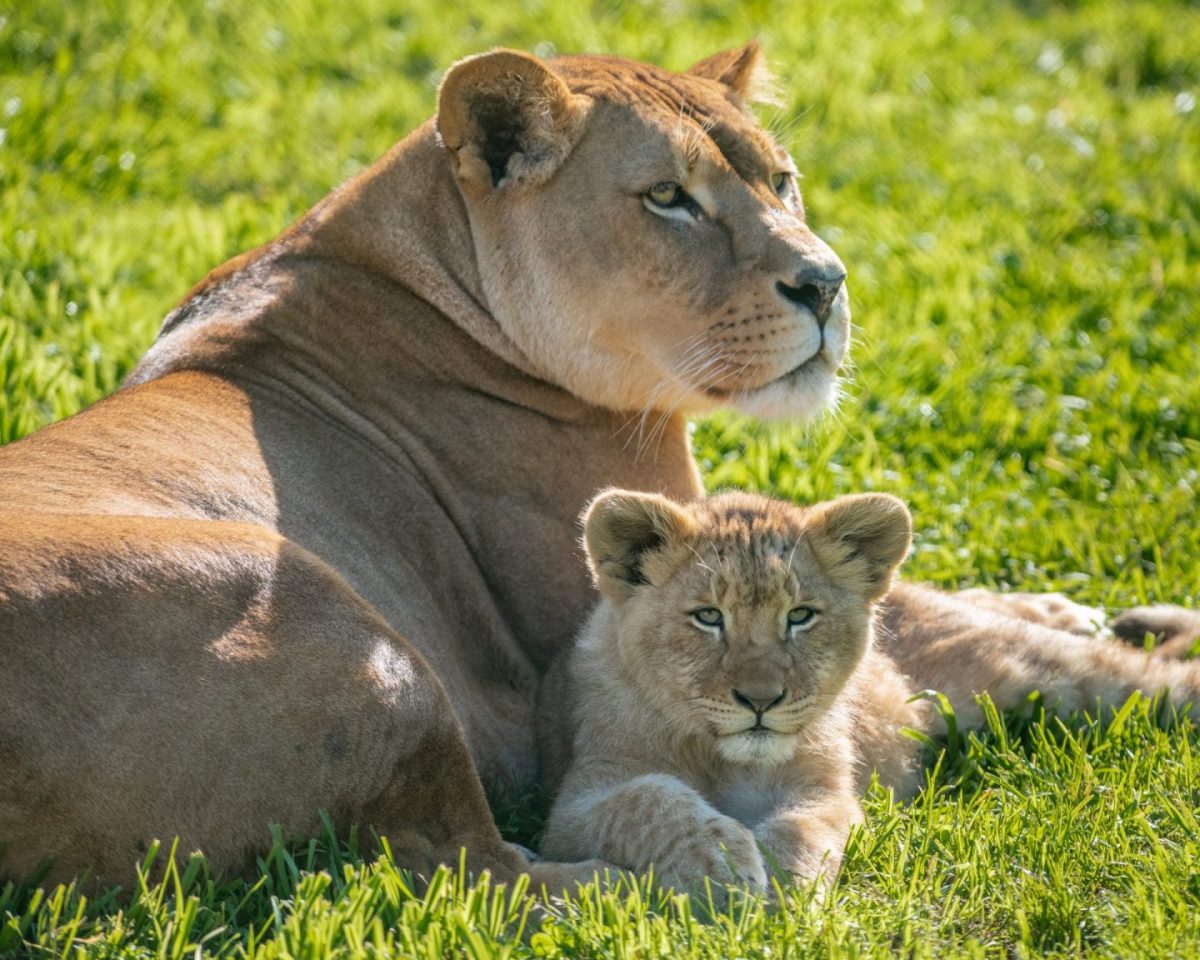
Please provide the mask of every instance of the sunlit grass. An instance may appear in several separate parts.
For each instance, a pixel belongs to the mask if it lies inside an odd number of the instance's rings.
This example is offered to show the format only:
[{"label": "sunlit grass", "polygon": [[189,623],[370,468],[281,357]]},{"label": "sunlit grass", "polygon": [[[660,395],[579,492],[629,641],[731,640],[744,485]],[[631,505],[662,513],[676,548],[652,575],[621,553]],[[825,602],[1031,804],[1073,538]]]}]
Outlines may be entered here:
[{"label": "sunlit grass", "polygon": [[522,886],[509,890],[465,883],[461,872],[445,871],[423,889],[385,855],[371,859],[325,835],[306,843],[287,845],[277,834],[252,878],[215,882],[198,856],[154,884],[143,880],[131,892],[88,900],[73,886],[44,891],[31,884],[0,891],[0,954],[191,957],[197,954],[234,957],[415,956],[665,957],[870,956],[1191,956],[1200,942],[1198,863],[1200,859],[1200,775],[1194,726],[1163,729],[1150,702],[1135,698],[1106,725],[1087,718],[992,717],[985,732],[965,734],[938,762],[929,787],[910,805],[897,805],[880,789],[867,796],[867,823],[852,835],[839,884],[823,904],[809,888],[778,888],[772,902],[741,896],[722,906],[623,883],[585,890],[571,902],[533,903]]},{"label": "sunlit grass", "polygon": [[[698,424],[694,445],[710,485],[763,489],[804,501],[870,488],[899,493],[913,506],[919,532],[906,575],[936,583],[1065,590],[1080,601],[1117,607],[1149,599],[1200,604],[1200,313],[1200,9],[1187,2],[954,2],[950,0],[843,0],[830,4],[599,2],[586,6],[538,0],[450,6],[428,0],[288,3],[18,0],[0,9],[0,443],[15,439],[113,391],[153,338],[163,314],[211,266],[270,237],[431,113],[438,75],[454,58],[492,46],[616,52],[677,67],[758,34],[778,71],[786,105],[764,116],[794,149],[811,221],[847,261],[857,325],[856,370],[839,411],[820,425],[763,425],[724,415]],[[640,891],[590,894],[533,930],[524,902],[445,877],[422,894],[394,867],[323,838],[291,847],[265,836],[261,868],[252,879],[213,880],[198,859],[163,882],[86,901],[73,889],[11,888],[0,895],[0,954],[127,956],[261,955],[816,956],[1032,955],[1193,956],[1200,954],[1199,789],[1194,728],[1153,724],[1145,705],[1133,705],[1118,724],[1005,717],[984,734],[952,745],[927,791],[907,806],[873,793],[834,896],[822,905],[792,894],[778,910],[750,900],[709,921],[693,905]],[[537,808],[499,812],[509,835],[530,841],[541,826]]]}]

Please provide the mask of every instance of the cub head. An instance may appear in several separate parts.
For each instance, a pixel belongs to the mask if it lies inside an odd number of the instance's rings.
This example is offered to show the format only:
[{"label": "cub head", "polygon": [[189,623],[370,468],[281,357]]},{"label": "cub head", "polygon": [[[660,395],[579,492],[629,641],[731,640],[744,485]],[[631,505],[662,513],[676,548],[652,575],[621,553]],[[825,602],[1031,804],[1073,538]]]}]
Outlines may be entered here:
[{"label": "cub head", "polygon": [[590,402],[618,410],[699,411],[727,405],[765,416],[802,415],[821,410],[836,397],[838,371],[847,349],[850,317],[843,264],[807,226],[793,160],[747,111],[764,73],[757,43],[708,58],[682,74],[612,57],[572,56],[543,61],[515,51],[499,50],[460,61],[449,70],[440,88],[437,127],[465,202],[481,287],[490,313],[536,372]]},{"label": "cub head", "polygon": [[739,492],[683,504],[655,495],[610,489],[592,502],[585,515],[585,546],[595,581],[610,607],[612,630],[605,641],[623,676],[676,734],[707,741],[729,762],[774,765],[793,755],[801,731],[830,707],[861,660],[871,640],[873,603],[885,594],[911,540],[911,519],[902,501],[883,493],[851,496],[806,508]]}]

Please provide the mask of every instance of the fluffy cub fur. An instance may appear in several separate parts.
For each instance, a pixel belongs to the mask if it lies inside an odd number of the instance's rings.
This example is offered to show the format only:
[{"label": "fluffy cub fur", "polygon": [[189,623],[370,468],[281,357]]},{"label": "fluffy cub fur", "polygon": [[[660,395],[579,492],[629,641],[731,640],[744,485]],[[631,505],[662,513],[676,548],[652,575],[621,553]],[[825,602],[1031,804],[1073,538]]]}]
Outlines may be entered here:
[{"label": "fluffy cub fur", "polygon": [[707,877],[764,887],[773,868],[797,878],[832,877],[851,825],[861,818],[856,777],[861,761],[856,743],[858,704],[881,675],[885,688],[898,672],[873,646],[873,606],[886,592],[911,540],[911,520],[902,502],[888,495],[855,495],[806,509],[740,492],[683,504],[659,496],[612,490],[598,496],[586,513],[584,538],[591,570],[603,596],[562,668],[544,692],[543,716],[558,713],[574,754],[548,823],[543,853],[566,860],[596,857],[633,870],[653,868],[667,881],[690,886]]}]

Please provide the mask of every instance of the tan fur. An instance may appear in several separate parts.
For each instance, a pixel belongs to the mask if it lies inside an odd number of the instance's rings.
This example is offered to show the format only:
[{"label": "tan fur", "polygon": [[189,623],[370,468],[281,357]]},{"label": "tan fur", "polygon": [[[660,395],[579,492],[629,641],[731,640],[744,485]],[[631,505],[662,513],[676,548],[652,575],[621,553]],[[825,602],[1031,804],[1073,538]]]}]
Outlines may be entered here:
[{"label": "tan fur", "polygon": [[[807,226],[794,184],[777,196],[771,180],[792,162],[744,110],[761,73],[756,49],[713,57],[685,75],[609,57],[534,58],[507,50],[463,61],[446,73],[437,115],[275,240],[215,271],[180,303],[123,389],[90,409],[0,450],[0,848],[0,874],[20,876],[51,855],[56,879],[91,867],[94,881],[126,880],[147,841],[180,834],[183,849],[204,848],[218,871],[239,868],[277,822],[290,834],[311,835],[323,807],[345,828],[356,822],[385,832],[410,866],[454,860],[465,843],[474,863],[509,878],[528,865],[496,832],[482,791],[514,797],[537,783],[533,704],[540,679],[592,603],[586,570],[574,550],[575,517],[600,487],[613,484],[688,499],[701,492],[681,413],[732,404],[749,411],[805,416],[830,402],[849,336],[848,294],[839,283],[822,327],[803,297],[780,294],[813,273],[840,278],[841,263]],[[702,203],[704,217],[691,223],[653,212],[644,195],[660,180],[678,180]],[[589,870],[540,863],[534,878],[557,886]]]},{"label": "tan fur", "polygon": [[[582,632],[557,682],[544,687],[542,714],[563,718],[553,730],[569,732],[573,757],[549,820],[543,848],[549,857],[567,859],[601,858],[637,871],[652,867],[673,884],[696,885],[706,877],[764,887],[771,868],[804,880],[835,874],[850,825],[858,820],[856,726],[880,674],[887,683],[896,669],[872,648],[872,605],[888,589],[893,571],[907,551],[912,526],[901,502],[884,494],[852,497],[806,509],[740,493],[684,504],[623,491],[609,491],[592,504],[584,528],[589,560],[604,597]],[[795,609],[814,610],[812,622],[788,628],[788,613]],[[719,610],[724,620],[717,628],[698,621],[695,610]]]}]

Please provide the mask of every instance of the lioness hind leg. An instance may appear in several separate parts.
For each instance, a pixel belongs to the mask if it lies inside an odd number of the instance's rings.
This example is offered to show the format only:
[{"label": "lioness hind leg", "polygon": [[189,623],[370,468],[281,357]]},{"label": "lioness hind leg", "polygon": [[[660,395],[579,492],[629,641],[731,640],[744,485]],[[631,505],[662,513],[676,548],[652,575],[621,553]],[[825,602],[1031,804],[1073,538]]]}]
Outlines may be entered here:
[{"label": "lioness hind leg", "polygon": [[[1080,635],[1096,635],[1104,629],[1107,619],[1104,608],[1079,605],[1061,593],[1002,593],[981,588],[973,588],[955,592],[951,595],[979,608]],[[1148,634],[1154,638],[1153,654],[1164,657],[1184,657],[1190,655],[1200,635],[1200,612],[1166,604],[1133,607],[1115,618],[1108,626],[1116,637],[1135,646],[1142,646]]]},{"label": "lioness hind leg", "polygon": [[499,836],[449,701],[425,661],[328,567],[312,555],[268,530],[244,524],[123,517],[5,518],[0,524],[0,806],[0,834],[8,847],[0,874],[23,877],[47,856],[56,860],[49,879],[66,880],[87,869],[95,886],[128,882],[150,841],[181,837],[180,854],[201,848],[218,874],[243,869],[264,846],[273,822],[291,836],[314,835],[324,809],[339,827],[374,827],[397,840],[402,865],[425,871],[438,862],[455,864],[464,845],[471,869],[490,868],[499,879],[512,879],[526,864]]},{"label": "lioness hind leg", "polygon": [[952,596],[980,608],[1055,629],[1083,635],[1095,635],[1102,629],[1107,618],[1103,608],[1086,606],[1076,603],[1061,593],[1032,593],[1022,592],[1002,593],[982,588],[972,588],[955,592]]},{"label": "lioness hind leg", "polygon": [[529,861],[521,847],[502,841],[487,805],[485,795],[454,717],[448,706],[426,730],[421,741],[397,761],[387,786],[364,810],[360,819],[387,839],[397,864],[427,878],[438,865],[456,865],[464,849],[466,866],[475,876],[486,869],[497,882],[510,882],[523,873],[530,875],[531,889],[555,895],[571,891],[614,868],[598,859],[572,863]]},{"label": "lioness hind leg", "polygon": [[1137,690],[1149,695],[1168,690],[1170,701],[1178,706],[1200,700],[1200,662],[1176,661],[1147,654],[1122,644],[1097,640],[987,610],[949,594],[909,584],[897,584],[882,609],[881,645],[916,687],[938,690],[949,698],[960,726],[979,725],[983,718],[975,696],[986,692],[1001,710],[1019,706],[1034,692],[1042,693],[1050,705],[1063,709],[1095,709],[1097,705],[1118,706]]},{"label": "lioness hind leg", "polygon": [[1161,604],[1131,608],[1120,615],[1112,623],[1113,633],[1122,640],[1135,646],[1142,646],[1148,634],[1154,638],[1153,654],[1162,657],[1184,657],[1196,654],[1196,645],[1200,639],[1200,612],[1170,605]]}]

